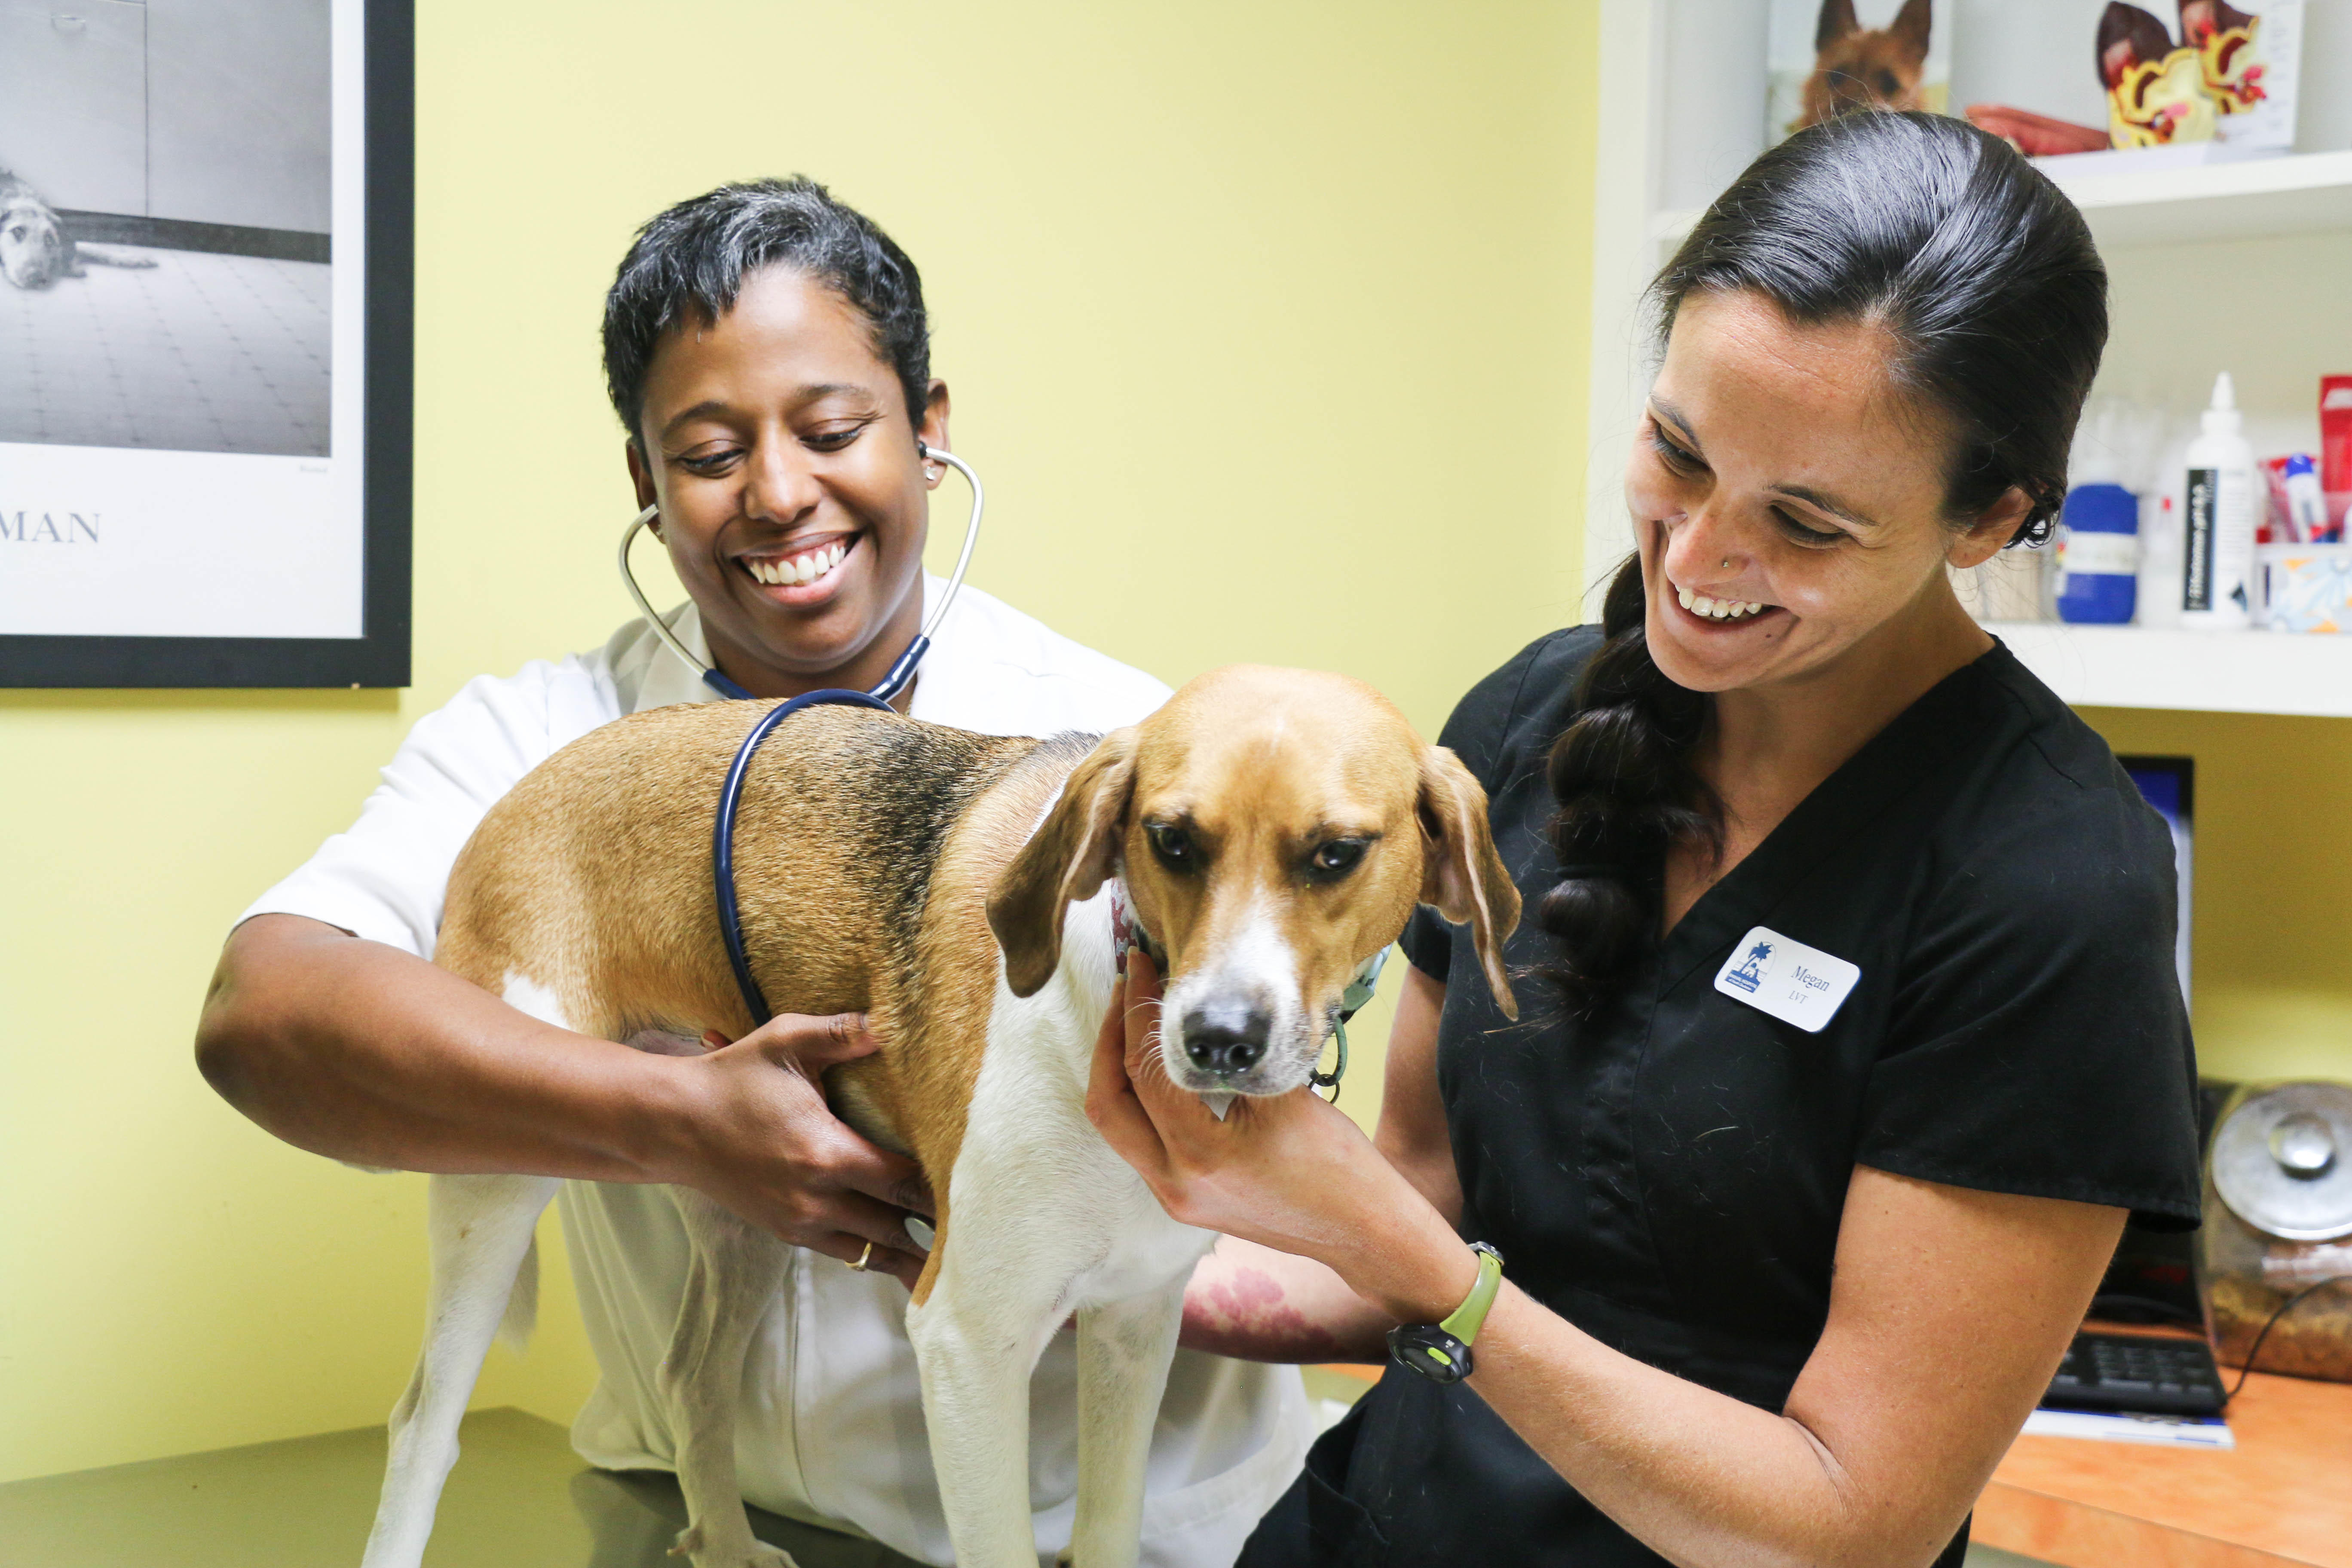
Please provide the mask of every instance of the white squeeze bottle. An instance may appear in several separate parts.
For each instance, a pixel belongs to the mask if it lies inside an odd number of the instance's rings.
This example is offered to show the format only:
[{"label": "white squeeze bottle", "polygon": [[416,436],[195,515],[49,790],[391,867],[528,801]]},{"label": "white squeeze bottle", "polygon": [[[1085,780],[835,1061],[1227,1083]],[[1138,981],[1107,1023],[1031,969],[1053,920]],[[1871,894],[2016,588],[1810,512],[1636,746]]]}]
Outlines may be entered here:
[{"label": "white squeeze bottle", "polygon": [[2183,492],[2181,625],[2191,629],[2232,630],[2248,627],[2254,547],[2256,488],[2252,452],[2243,435],[2230,373],[2217,375],[2210,406],[2202,414],[2200,433],[2187,447]]}]

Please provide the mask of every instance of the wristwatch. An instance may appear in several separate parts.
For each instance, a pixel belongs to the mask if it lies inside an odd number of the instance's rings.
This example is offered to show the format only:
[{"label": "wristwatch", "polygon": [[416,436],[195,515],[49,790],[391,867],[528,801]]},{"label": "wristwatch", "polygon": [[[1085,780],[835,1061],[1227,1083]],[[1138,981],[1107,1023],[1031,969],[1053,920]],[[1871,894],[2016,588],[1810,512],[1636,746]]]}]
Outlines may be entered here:
[{"label": "wristwatch", "polygon": [[1391,1361],[1437,1383],[1453,1384],[1470,1376],[1474,1369],[1472,1343],[1499,1290],[1503,1264],[1501,1253],[1483,1241],[1470,1244],[1478,1257],[1478,1275],[1470,1294],[1453,1313],[1437,1324],[1408,1324],[1391,1329],[1387,1337]]}]

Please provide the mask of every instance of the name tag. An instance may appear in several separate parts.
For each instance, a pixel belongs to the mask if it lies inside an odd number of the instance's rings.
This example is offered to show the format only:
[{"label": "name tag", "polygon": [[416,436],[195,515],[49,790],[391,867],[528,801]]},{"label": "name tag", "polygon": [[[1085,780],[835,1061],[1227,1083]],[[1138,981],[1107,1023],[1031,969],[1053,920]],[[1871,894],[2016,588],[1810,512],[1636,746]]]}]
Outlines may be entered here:
[{"label": "name tag", "polygon": [[1759,926],[1742,938],[1715,980],[1717,991],[1809,1032],[1817,1032],[1826,1026],[1859,980],[1860,968],[1846,961]]}]

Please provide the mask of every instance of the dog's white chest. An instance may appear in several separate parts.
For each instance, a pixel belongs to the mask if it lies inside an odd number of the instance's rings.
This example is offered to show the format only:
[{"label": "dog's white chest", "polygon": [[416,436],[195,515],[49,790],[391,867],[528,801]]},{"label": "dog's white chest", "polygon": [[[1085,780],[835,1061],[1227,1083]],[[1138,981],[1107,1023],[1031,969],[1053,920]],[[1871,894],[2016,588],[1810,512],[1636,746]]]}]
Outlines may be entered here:
[{"label": "dog's white chest", "polygon": [[1079,1274],[1069,1288],[1072,1310],[1131,1299],[1186,1277],[1216,1240],[1216,1234],[1171,1220],[1135,1173],[1120,1162],[1117,1174],[1124,1178],[1124,1189],[1112,1195],[1107,1184],[1100,1213],[1090,1221],[1107,1249],[1099,1262]]},{"label": "dog's white chest", "polygon": [[1001,986],[951,1185],[949,1246],[1008,1247],[1019,1255],[991,1259],[1028,1278],[1051,1281],[1067,1310],[1123,1300],[1159,1289],[1184,1277],[1214,1242],[1214,1234],[1171,1220],[1139,1176],[1107,1144],[1086,1116],[1085,1102],[1093,1037],[1108,1000],[1108,922],[1083,912],[1075,918],[1062,975],[1034,996],[1019,1000]]}]

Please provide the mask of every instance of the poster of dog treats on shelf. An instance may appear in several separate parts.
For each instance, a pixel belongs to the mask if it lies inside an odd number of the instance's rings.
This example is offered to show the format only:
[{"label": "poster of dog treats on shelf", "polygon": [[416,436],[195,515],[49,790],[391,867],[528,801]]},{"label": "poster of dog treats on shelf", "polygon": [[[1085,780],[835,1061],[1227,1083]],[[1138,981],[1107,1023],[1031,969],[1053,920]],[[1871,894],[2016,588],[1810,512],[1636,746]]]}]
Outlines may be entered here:
[{"label": "poster of dog treats on shelf", "polygon": [[[407,202],[393,192],[397,265],[378,266],[370,247],[369,45],[388,28],[399,70],[386,69],[379,114],[406,101],[414,16],[405,0],[107,0],[32,4],[0,0],[0,683],[10,685],[371,684],[368,574],[392,563],[369,555],[370,469],[398,473],[401,595],[400,670],[405,671]],[[394,170],[406,149],[404,128],[382,142],[380,167]]]},{"label": "poster of dog treats on shelf", "polygon": [[1767,145],[1775,144],[1798,130],[1853,109],[1880,108],[1948,112],[1952,17],[1958,0],[1771,0],[1768,28]]},{"label": "poster of dog treats on shelf", "polygon": [[[2223,0],[1980,0],[1971,10],[1971,48],[1961,109],[1968,118],[2036,157],[2095,158],[2069,169],[2137,168],[2230,160],[2291,152],[2294,144],[2304,0],[2252,0],[2235,6]],[[1998,46],[1980,49],[1989,32]]]}]

